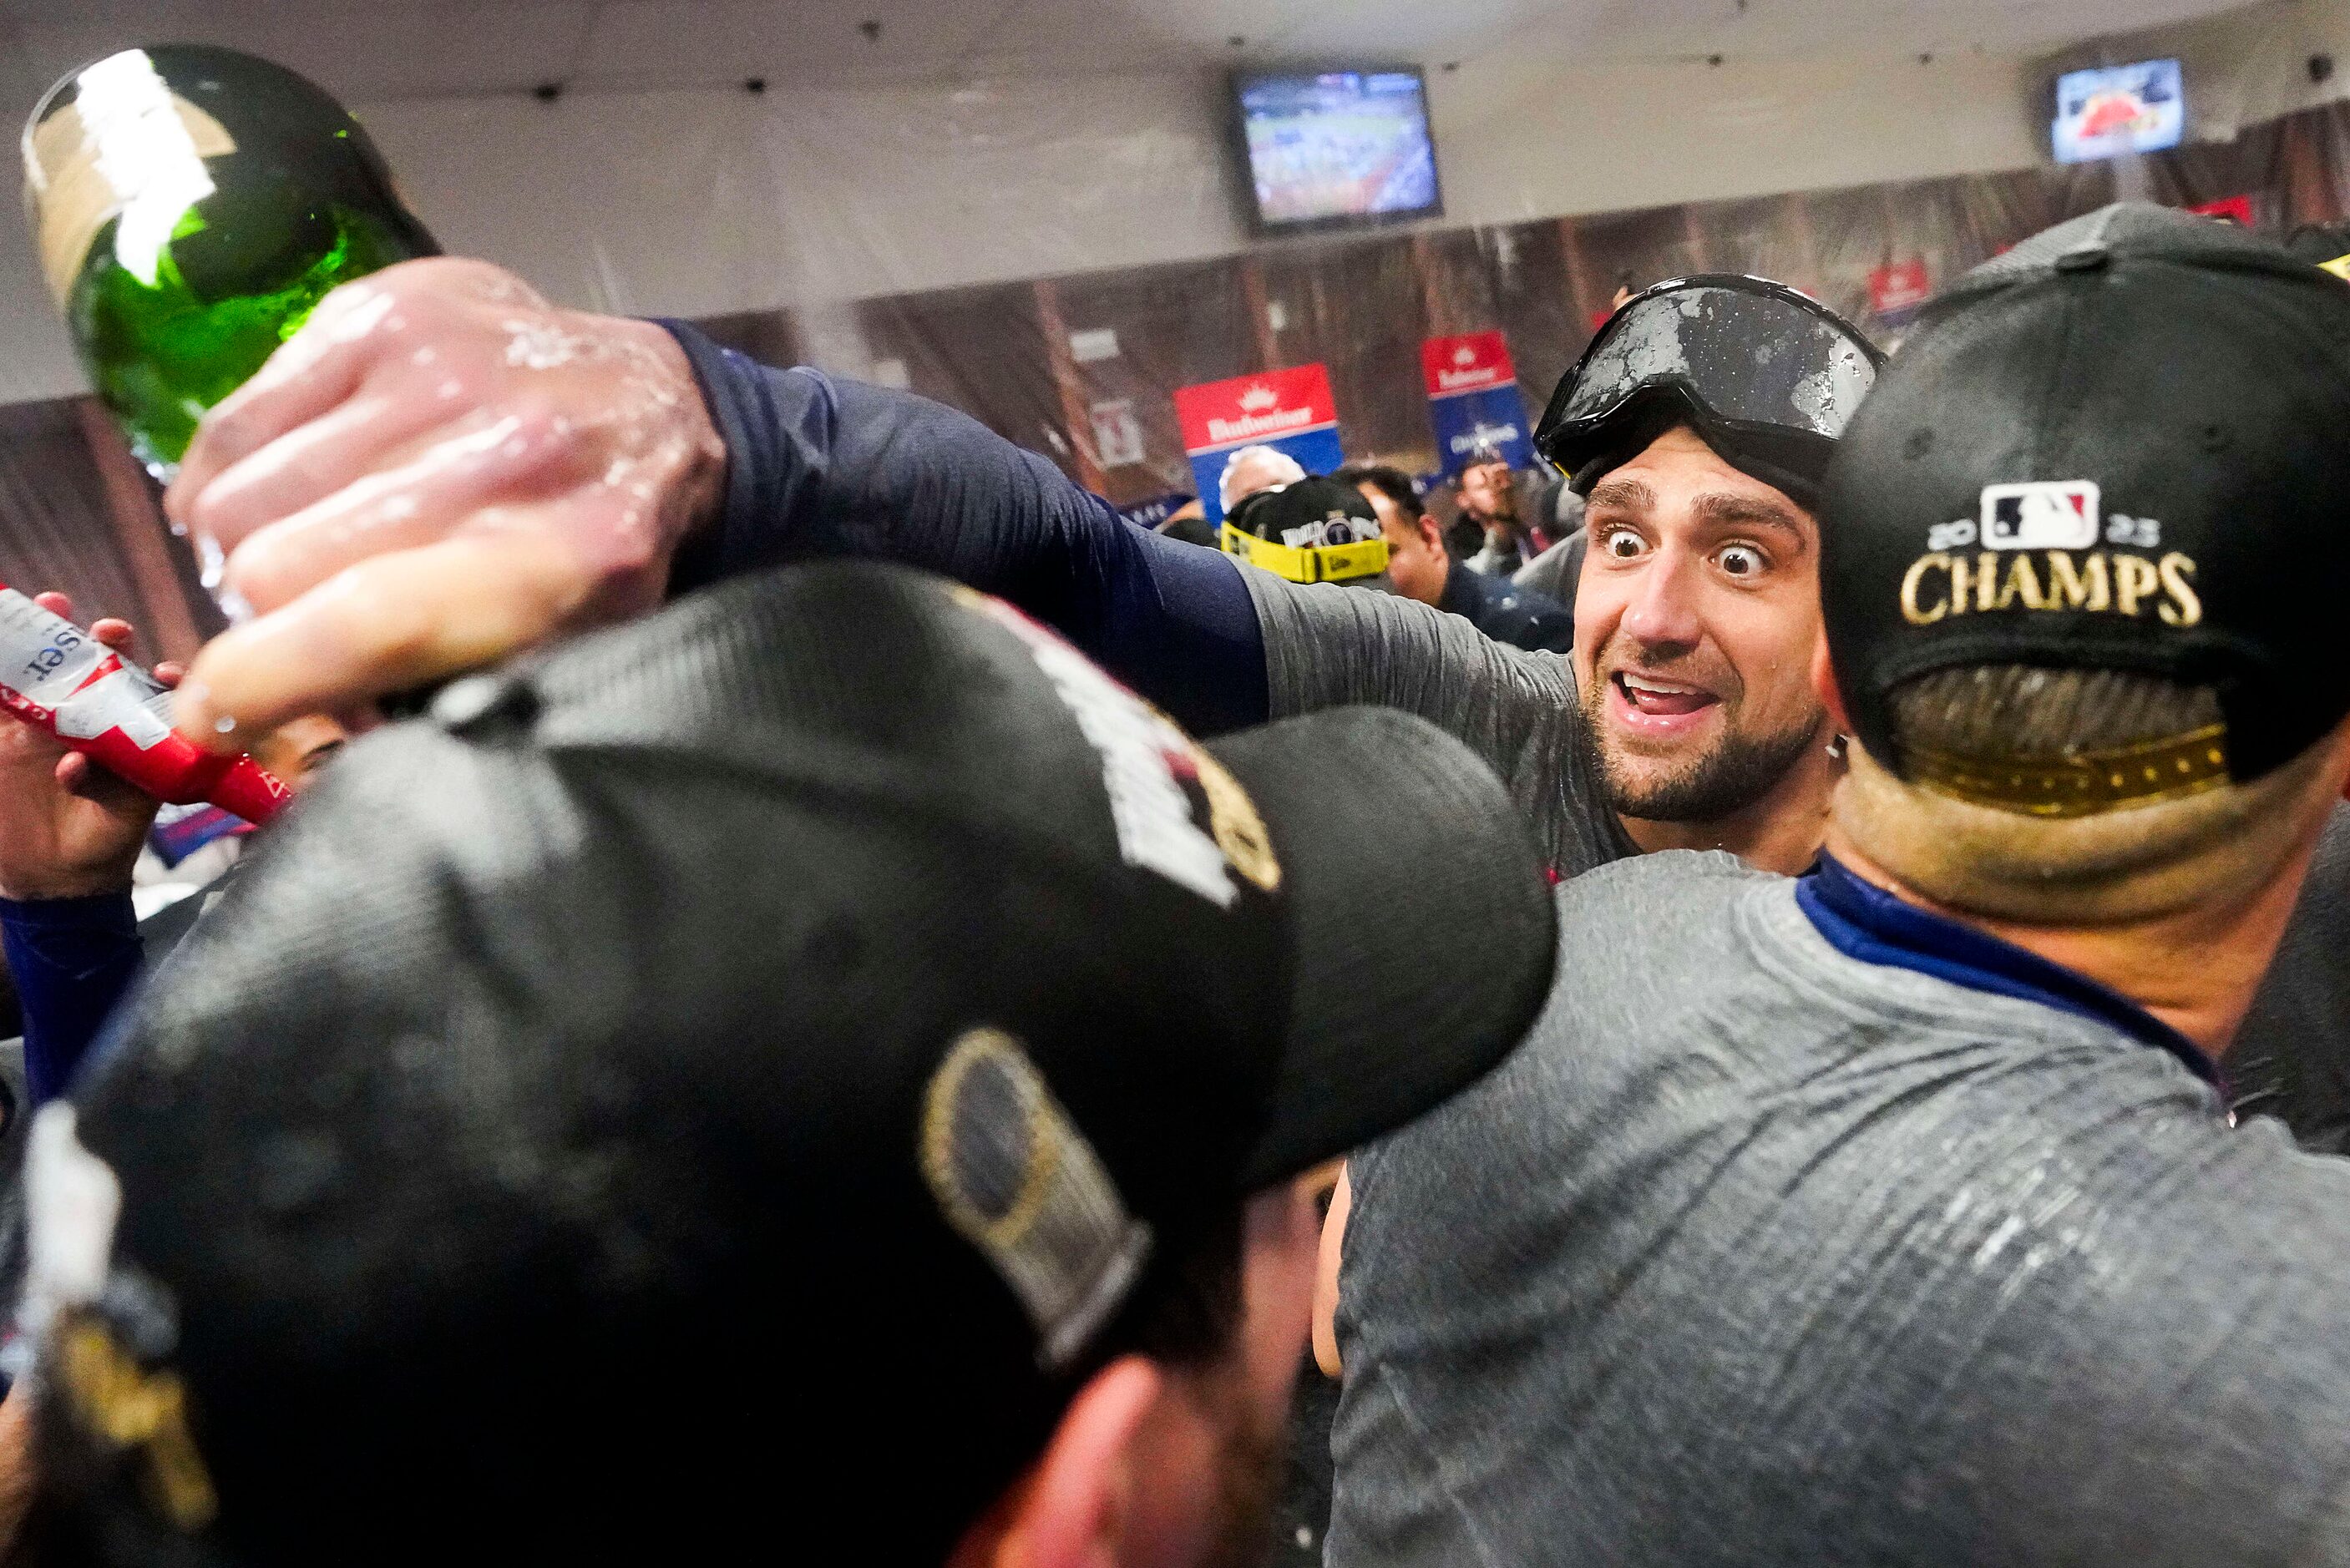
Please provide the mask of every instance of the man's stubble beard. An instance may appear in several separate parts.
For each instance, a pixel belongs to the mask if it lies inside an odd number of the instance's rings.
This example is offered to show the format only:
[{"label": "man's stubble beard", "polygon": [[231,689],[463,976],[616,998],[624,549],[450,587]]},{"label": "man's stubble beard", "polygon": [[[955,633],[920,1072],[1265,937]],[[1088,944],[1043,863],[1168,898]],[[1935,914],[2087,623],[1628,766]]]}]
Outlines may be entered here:
[{"label": "man's stubble beard", "polygon": [[1600,679],[1579,695],[1609,806],[1619,815],[1654,822],[1702,822],[1724,818],[1758,802],[1780,784],[1818,736],[1825,712],[1816,710],[1804,721],[1777,732],[1750,736],[1727,726],[1721,742],[1661,778],[1637,782],[1609,747],[1606,722],[1607,680]]},{"label": "man's stubble beard", "polygon": [[1207,1535],[1207,1550],[1195,1568],[1260,1568],[1264,1562],[1287,1462],[1289,1402],[1284,1401],[1281,1417],[1268,1424],[1239,1391],[1225,1387],[1207,1396],[1216,1402],[1219,1437],[1215,1515]]}]

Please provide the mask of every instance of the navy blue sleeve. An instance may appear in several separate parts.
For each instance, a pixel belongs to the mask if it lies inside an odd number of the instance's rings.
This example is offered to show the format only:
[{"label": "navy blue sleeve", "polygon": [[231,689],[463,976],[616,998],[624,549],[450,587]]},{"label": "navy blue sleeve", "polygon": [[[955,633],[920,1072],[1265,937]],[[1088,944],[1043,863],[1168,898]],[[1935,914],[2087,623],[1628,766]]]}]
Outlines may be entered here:
[{"label": "navy blue sleeve", "polygon": [[131,898],[128,890],[77,898],[20,901],[0,898],[0,940],[19,993],[24,1021],[25,1062],[29,1098],[36,1107],[62,1096],[105,1021],[139,975],[143,952]]},{"label": "navy blue sleeve", "polygon": [[1221,553],[1156,535],[1122,521],[1106,501],[1073,484],[1045,459],[1017,448],[963,414],[915,395],[830,378],[818,370],[763,368],[681,323],[663,322],[686,352],[729,454],[724,499],[715,527],[682,548],[672,570],[672,592],[785,561],[846,556],[888,559],[931,570],[1004,598],[1043,621],[1196,732],[1210,734],[1263,722],[1268,712],[1264,649],[1254,609],[1237,564]]}]

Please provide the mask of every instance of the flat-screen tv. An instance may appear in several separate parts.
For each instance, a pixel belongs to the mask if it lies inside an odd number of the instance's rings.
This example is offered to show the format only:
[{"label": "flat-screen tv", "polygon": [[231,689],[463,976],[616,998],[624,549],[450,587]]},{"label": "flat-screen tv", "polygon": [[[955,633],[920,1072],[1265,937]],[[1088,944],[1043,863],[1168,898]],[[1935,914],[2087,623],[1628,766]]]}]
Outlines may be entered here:
[{"label": "flat-screen tv", "polygon": [[1403,221],[1443,213],[1423,78],[1415,67],[1237,74],[1232,83],[1238,132],[1248,162],[1255,225],[1263,233]]},{"label": "flat-screen tv", "polygon": [[2061,162],[2075,162],[2174,148],[2182,140],[2185,120],[2182,71],[2178,58],[2163,58],[2123,66],[2074,70],[2057,78],[2052,140],[2054,159]]}]

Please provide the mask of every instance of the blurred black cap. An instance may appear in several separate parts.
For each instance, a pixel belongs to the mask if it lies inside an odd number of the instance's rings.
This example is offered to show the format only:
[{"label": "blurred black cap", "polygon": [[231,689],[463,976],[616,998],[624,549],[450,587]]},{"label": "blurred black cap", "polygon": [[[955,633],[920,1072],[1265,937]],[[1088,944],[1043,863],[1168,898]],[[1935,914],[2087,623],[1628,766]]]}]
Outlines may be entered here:
[{"label": "blurred black cap", "polygon": [[2288,237],[2285,249],[2298,259],[2322,266],[2350,257],[2350,224],[2338,223],[2306,223],[2297,226]]},{"label": "blurred black cap", "polygon": [[[1037,1451],[1108,1325],[1187,1245],[1263,1189],[1429,1110],[1503,1056],[1541,1005],[1553,967],[1551,908],[1534,849],[1500,784],[1461,743],[1391,710],[1334,710],[1198,745],[1058,639],[998,602],[898,567],[826,564],[730,584],[521,668],[450,687],[430,716],[367,738],[273,834],[249,875],[184,944],[75,1101],[36,1127],[31,1178],[43,1463],[67,1532],[115,1561],[269,1563],[678,1558],[831,1513],[877,1558],[933,1561]],[[1474,971],[1424,961],[1429,930],[1477,932]]]}]

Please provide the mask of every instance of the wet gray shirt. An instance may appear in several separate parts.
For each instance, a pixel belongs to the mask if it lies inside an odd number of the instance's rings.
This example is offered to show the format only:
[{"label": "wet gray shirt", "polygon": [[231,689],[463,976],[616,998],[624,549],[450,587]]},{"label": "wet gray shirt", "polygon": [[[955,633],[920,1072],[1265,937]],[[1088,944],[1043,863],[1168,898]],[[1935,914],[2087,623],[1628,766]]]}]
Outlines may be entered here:
[{"label": "wet gray shirt", "polygon": [[1338,1484],[1326,1561],[1335,1568],[1383,1564],[2350,1563],[2350,1162],[2300,1154],[2273,1123],[2229,1127],[2216,1095],[2171,1056],[2096,1022],[1837,952],[1799,910],[1791,880],[1747,870],[1728,856],[1669,853],[1611,864],[1559,888],[1561,982],[1522,1048],[1477,1088],[1356,1158],[1337,1328],[1347,1375],[1334,1442]]}]

